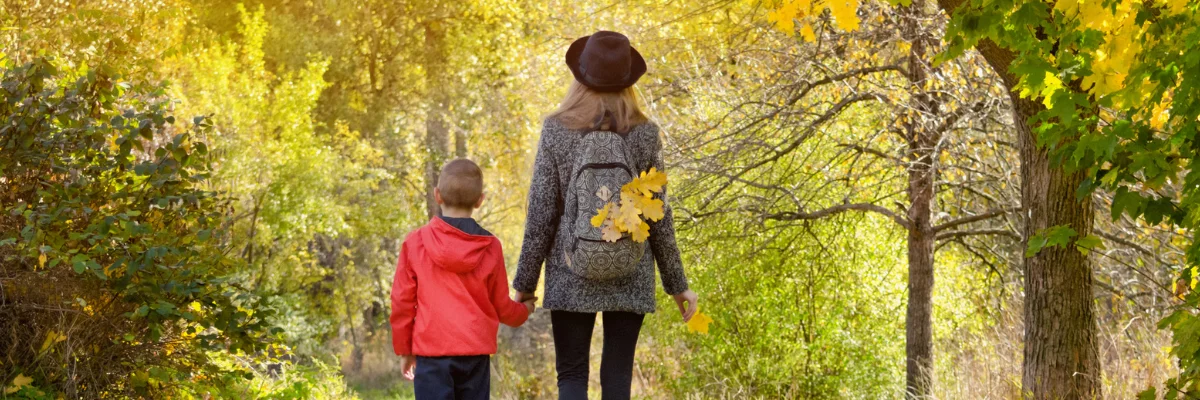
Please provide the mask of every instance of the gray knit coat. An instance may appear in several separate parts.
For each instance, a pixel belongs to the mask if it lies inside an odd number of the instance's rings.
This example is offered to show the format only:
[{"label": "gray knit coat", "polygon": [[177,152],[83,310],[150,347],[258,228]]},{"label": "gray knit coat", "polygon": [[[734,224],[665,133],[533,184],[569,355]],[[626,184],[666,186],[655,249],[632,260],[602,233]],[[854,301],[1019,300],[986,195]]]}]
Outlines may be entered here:
[{"label": "gray knit coat", "polygon": [[[655,312],[655,264],[658,269],[665,291],[673,296],[688,289],[675,236],[672,211],[664,193],[664,217],[659,221],[650,223],[649,245],[635,273],[627,277],[601,282],[585,279],[570,271],[566,265],[564,254],[573,240],[570,228],[576,217],[576,210],[564,210],[565,195],[570,184],[571,170],[578,142],[584,132],[567,128],[554,118],[549,118],[544,123],[535,160],[529,194],[525,234],[513,286],[518,291],[534,293],[544,261],[546,269],[546,277],[543,307],[547,309],[580,312],[624,311],[640,313]],[[644,172],[652,167],[664,171],[661,153],[662,145],[657,124],[648,122],[634,127],[625,138],[634,158],[632,168]]]}]

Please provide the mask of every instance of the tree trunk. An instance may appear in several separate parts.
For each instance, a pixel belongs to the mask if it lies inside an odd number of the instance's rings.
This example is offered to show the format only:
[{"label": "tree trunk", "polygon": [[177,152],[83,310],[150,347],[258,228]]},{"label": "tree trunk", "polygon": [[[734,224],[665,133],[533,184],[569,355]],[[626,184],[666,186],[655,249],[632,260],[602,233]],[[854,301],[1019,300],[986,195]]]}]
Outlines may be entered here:
[{"label": "tree trunk", "polygon": [[1093,304],[1092,273],[1088,257],[1075,248],[1075,240],[1092,233],[1094,215],[1090,195],[1078,200],[1075,193],[1085,177],[1082,172],[1067,173],[1051,163],[1045,149],[1038,148],[1035,135],[1028,123],[1028,118],[1043,109],[1041,103],[1014,96],[1014,119],[1018,129],[1021,163],[1023,216],[1025,216],[1024,236],[1026,241],[1041,230],[1060,225],[1068,226],[1078,233],[1066,247],[1046,247],[1036,255],[1024,259],[1025,285],[1024,317],[1025,321],[1025,342],[1022,385],[1027,397],[1034,399],[1098,399],[1101,394],[1101,376]]},{"label": "tree trunk", "polygon": [[459,158],[463,158],[467,157],[467,138],[466,131],[460,128],[456,128],[455,135],[455,156]]},{"label": "tree trunk", "polygon": [[438,175],[449,154],[449,146],[448,129],[445,120],[447,97],[444,87],[445,83],[446,59],[444,38],[445,32],[435,20],[425,24],[424,53],[425,82],[427,91],[426,118],[426,149],[428,154],[426,162],[426,197],[428,218],[440,215],[440,209],[434,198],[434,190],[437,186]]},{"label": "tree trunk", "polygon": [[936,233],[932,224],[932,205],[935,194],[934,176],[935,148],[940,135],[923,119],[937,112],[936,100],[924,89],[930,66],[926,59],[928,47],[933,44],[933,39],[921,23],[927,20],[924,0],[915,0],[907,7],[901,8],[904,20],[903,35],[911,44],[906,74],[910,89],[912,102],[904,125],[909,154],[908,187],[909,207],[907,211],[909,225],[907,246],[908,266],[908,297],[906,319],[906,392],[909,399],[928,398],[932,396],[933,376],[932,321],[932,292],[934,284],[934,257]]}]

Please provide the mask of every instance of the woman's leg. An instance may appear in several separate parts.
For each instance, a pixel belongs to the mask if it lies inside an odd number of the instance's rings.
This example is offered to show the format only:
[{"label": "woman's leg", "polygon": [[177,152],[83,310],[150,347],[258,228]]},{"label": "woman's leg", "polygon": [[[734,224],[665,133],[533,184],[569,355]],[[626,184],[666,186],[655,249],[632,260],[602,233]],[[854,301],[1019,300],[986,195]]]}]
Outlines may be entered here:
[{"label": "woman's leg", "polygon": [[552,333],[554,341],[559,394],[559,400],[587,400],[589,367],[590,345],[596,314],[551,310]]},{"label": "woman's leg", "polygon": [[640,314],[628,312],[603,312],[604,342],[600,372],[602,400],[630,400],[635,351],[638,338],[644,319],[644,314]]}]

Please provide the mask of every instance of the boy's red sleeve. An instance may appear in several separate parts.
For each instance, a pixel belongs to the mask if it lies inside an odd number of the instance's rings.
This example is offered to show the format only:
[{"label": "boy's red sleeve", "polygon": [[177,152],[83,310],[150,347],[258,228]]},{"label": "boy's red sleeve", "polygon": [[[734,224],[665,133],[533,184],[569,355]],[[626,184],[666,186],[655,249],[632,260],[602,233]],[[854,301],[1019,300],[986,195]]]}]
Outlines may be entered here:
[{"label": "boy's red sleeve", "polygon": [[529,314],[528,309],[524,304],[514,301],[510,296],[506,269],[501,246],[496,242],[495,248],[494,267],[487,278],[491,293],[491,301],[496,310],[500,322],[511,327],[520,327],[528,318]]},{"label": "boy's red sleeve", "polygon": [[399,257],[391,294],[391,306],[390,323],[392,330],[392,339],[394,350],[397,355],[412,355],[412,339],[416,310],[417,294],[416,277],[408,262],[408,245],[407,241],[403,244]]}]

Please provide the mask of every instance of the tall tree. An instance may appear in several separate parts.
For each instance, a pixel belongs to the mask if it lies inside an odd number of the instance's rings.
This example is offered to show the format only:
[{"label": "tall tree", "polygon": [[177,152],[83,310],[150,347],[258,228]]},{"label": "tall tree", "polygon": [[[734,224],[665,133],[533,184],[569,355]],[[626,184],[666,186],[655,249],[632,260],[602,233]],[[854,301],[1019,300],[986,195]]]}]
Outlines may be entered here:
[{"label": "tall tree", "polygon": [[445,90],[447,66],[446,33],[444,23],[435,18],[424,22],[423,26],[424,42],[424,55],[423,59],[424,79],[427,98],[425,108],[425,147],[427,152],[425,183],[427,213],[430,218],[441,214],[439,206],[435,200],[434,191],[437,186],[439,170],[449,157],[450,152],[449,147],[448,128],[446,120],[448,101]]},{"label": "tall tree", "polygon": [[[765,220],[794,221],[824,219],[848,212],[867,212],[885,215],[906,233],[908,280],[906,324],[906,391],[911,398],[926,398],[932,394],[933,362],[933,300],[935,249],[938,242],[966,244],[969,237],[984,235],[1017,236],[1006,228],[984,229],[977,226],[1008,215],[1010,204],[986,204],[992,208],[938,206],[939,191],[944,188],[958,192],[958,196],[986,203],[977,193],[992,191],[957,169],[970,158],[968,138],[983,146],[994,144],[991,137],[973,138],[969,133],[977,122],[998,113],[1005,104],[992,98],[997,85],[992,79],[963,75],[983,60],[967,59],[935,66],[933,57],[941,48],[939,38],[944,21],[931,4],[917,1],[901,9],[864,8],[863,14],[875,21],[866,31],[840,34],[832,29],[835,24],[807,8],[779,9],[771,18],[788,34],[796,30],[793,21],[800,20],[799,35],[813,44],[799,58],[798,77],[782,76],[772,84],[792,88],[762,107],[758,99],[744,104],[726,119],[734,123],[733,132],[714,140],[739,151],[698,163],[700,172],[722,182],[710,197],[733,185],[752,187],[765,193],[750,200],[736,199],[737,207],[721,210],[726,205],[715,203],[712,210],[696,210],[700,215],[732,211],[748,212]],[[804,145],[820,147],[820,142],[834,140],[840,151],[816,157],[829,157],[826,175],[850,165],[845,175],[835,174],[820,190],[841,189],[846,193],[832,199],[797,194],[792,176],[764,173],[778,168],[784,157]],[[828,133],[847,121],[857,121],[857,126],[880,130],[863,138],[841,137]],[[858,15],[836,15],[836,25],[847,31],[859,31]],[[728,162],[730,166],[714,165],[712,160]],[[884,118],[880,123],[863,122],[872,118]]]}]

